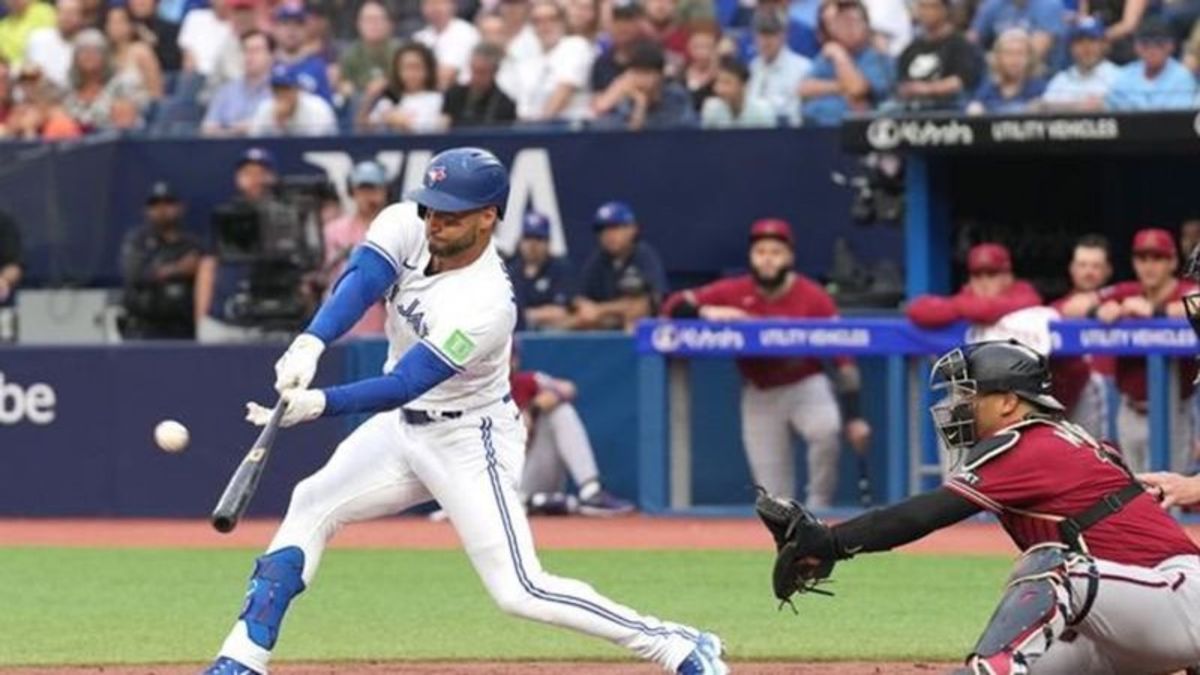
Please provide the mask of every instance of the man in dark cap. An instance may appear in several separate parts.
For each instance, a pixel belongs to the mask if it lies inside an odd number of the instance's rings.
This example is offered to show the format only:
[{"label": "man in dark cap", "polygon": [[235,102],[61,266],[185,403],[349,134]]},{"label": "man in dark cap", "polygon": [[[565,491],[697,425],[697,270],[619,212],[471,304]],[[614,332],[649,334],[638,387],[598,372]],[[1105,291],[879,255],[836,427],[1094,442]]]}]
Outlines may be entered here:
[{"label": "man in dark cap", "polygon": [[123,303],[125,314],[121,332],[127,339],[190,339],[194,337],[194,324],[192,307],[193,283],[201,256],[201,247],[196,238],[182,230],[183,203],[167,183],[159,181],[152,186],[145,203],[145,224],[127,234],[122,244],[120,261],[124,288]]},{"label": "man in dark cap", "polygon": [[1113,110],[1184,109],[1193,107],[1196,91],[1195,79],[1189,70],[1173,57],[1175,42],[1167,24],[1160,19],[1152,17],[1143,21],[1135,36],[1135,50],[1139,59],[1124,66],[1112,86],[1107,98],[1108,109]]}]

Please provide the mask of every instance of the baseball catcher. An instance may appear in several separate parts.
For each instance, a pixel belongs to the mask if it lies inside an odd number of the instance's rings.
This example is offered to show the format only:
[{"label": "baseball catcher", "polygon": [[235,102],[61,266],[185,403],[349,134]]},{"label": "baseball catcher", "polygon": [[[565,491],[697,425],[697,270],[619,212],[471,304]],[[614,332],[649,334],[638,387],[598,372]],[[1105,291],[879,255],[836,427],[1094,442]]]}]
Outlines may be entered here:
[{"label": "baseball catcher", "polygon": [[932,387],[946,397],[931,408],[934,425],[949,451],[958,454],[955,471],[941,488],[831,526],[820,521],[800,505],[760,494],[756,507],[779,547],[772,578],[775,596],[786,603],[797,593],[820,592],[839,561],[900,546],[987,509],[997,516],[1021,552],[998,605],[959,673],[996,675],[1027,673],[1128,675],[1175,672],[1200,660],[1200,550],[1124,466],[1118,450],[1064,419],[1062,405],[1052,396],[1046,358],[1019,342],[1011,341],[975,343],[944,354],[933,366]]}]

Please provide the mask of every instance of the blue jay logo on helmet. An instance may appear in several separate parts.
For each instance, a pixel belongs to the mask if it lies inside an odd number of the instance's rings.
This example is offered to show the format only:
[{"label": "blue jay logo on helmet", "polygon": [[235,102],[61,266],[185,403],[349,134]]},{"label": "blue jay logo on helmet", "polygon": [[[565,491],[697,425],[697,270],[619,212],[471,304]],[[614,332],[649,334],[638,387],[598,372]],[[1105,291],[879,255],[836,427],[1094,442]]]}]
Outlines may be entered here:
[{"label": "blue jay logo on helmet", "polygon": [[432,166],[428,171],[426,176],[427,178],[426,185],[439,182],[445,180],[447,173],[445,167],[441,166]]}]

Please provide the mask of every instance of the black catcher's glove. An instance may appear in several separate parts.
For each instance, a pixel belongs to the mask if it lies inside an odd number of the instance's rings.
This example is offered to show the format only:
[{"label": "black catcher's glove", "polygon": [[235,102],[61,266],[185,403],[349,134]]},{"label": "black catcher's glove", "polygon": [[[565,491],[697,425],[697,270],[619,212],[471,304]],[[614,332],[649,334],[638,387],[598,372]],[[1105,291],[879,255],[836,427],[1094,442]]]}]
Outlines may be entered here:
[{"label": "black catcher's glove", "polygon": [[782,603],[790,603],[793,594],[811,592],[827,595],[832,594],[816,587],[828,578],[838,558],[836,542],[830,528],[799,503],[771,496],[765,489],[759,487],[755,505],[757,513],[775,539],[778,552],[773,573],[773,587],[775,595]]}]

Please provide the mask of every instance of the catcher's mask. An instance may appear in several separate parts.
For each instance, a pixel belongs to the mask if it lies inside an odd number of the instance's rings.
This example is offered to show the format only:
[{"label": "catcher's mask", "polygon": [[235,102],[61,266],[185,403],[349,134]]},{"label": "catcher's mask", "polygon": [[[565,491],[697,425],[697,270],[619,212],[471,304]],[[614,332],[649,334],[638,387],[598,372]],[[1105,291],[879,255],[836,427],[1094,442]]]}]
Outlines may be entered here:
[{"label": "catcher's mask", "polygon": [[[1200,337],[1200,291],[1187,294],[1183,298],[1183,303],[1188,320],[1194,332]],[[1200,283],[1200,243],[1190,253],[1186,263],[1184,273],[1185,277]],[[1196,377],[1196,383],[1200,383],[1200,372]],[[1200,363],[1200,356],[1196,356],[1197,360]]]},{"label": "catcher's mask", "polygon": [[975,400],[981,394],[1010,392],[1035,405],[1042,411],[1056,413],[1064,412],[1064,406],[1051,395],[1051,382],[1047,358],[1015,339],[976,343],[952,350],[939,358],[933,366],[930,385],[932,390],[943,394],[944,398],[930,408],[934,425],[949,451],[963,451],[978,441],[975,418]]}]

